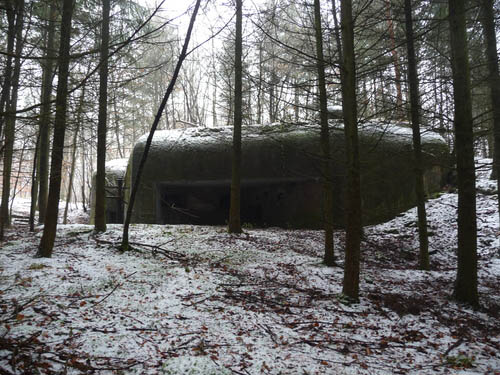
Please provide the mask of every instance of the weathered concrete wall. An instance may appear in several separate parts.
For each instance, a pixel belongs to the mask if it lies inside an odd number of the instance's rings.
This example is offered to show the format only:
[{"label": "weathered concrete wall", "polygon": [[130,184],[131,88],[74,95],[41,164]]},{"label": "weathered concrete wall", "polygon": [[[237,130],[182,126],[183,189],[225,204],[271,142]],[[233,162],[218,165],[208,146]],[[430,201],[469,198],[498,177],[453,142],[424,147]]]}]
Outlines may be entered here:
[{"label": "weathered concrete wall", "polygon": [[[199,128],[182,131],[161,131],[155,135],[136,200],[131,222],[140,223],[185,222],[205,224],[224,223],[228,210],[229,183],[231,176],[231,128]],[[242,214],[251,224],[301,228],[322,228],[322,203],[320,163],[319,126],[314,124],[297,126],[252,126],[243,128],[242,188],[243,200]],[[415,205],[411,129],[388,124],[366,124],[359,132],[360,140],[363,208],[364,212],[363,223],[368,224],[384,221]],[[441,187],[448,154],[447,146],[440,136],[432,134],[422,138],[426,166],[425,179],[427,193],[438,191]],[[344,218],[343,206],[344,162],[344,134],[341,122],[331,121],[331,145],[333,165],[336,225],[342,225]],[[126,180],[126,189],[130,186],[131,178],[135,176],[146,138],[142,137],[137,143],[130,158]]]},{"label": "weathered concrete wall", "polygon": [[[123,199],[126,194],[123,190],[125,183],[124,179],[128,163],[128,159],[117,159],[106,162],[105,170],[106,176],[106,223],[119,223],[123,222]],[[95,184],[96,178],[95,172],[92,178],[91,201],[90,220],[90,224],[95,224],[95,200],[96,188]]]}]

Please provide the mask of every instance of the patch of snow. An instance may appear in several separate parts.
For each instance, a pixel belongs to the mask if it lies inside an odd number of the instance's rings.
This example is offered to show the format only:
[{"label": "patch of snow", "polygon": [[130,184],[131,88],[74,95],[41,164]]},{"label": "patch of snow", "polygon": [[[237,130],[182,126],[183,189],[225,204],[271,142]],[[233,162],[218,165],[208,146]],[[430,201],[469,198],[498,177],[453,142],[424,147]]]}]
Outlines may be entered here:
[{"label": "patch of snow", "polygon": [[[135,250],[122,254],[117,250],[121,237],[122,225],[109,225],[107,233],[95,235],[92,226],[76,224],[59,226],[53,257],[49,259],[34,258],[40,238],[40,227],[34,235],[21,228],[8,232],[0,253],[0,370],[7,373],[124,374],[392,374],[497,374],[500,368],[500,329],[498,325],[500,270],[498,216],[496,195],[478,194],[478,220],[479,290],[482,309],[477,311],[449,300],[456,272],[456,193],[445,193],[427,202],[430,235],[431,272],[416,270],[418,246],[415,208],[386,223],[365,228],[362,246],[361,295],[359,304],[351,304],[342,294],[343,268],[322,266],[323,232],[309,230],[251,229],[240,235],[229,235],[224,227],[137,224],[131,226],[130,241]],[[344,260],[344,232],[336,231],[335,238],[337,260],[341,266]],[[15,209],[25,209],[27,203],[19,201]],[[479,176],[479,184],[487,171]]]}]

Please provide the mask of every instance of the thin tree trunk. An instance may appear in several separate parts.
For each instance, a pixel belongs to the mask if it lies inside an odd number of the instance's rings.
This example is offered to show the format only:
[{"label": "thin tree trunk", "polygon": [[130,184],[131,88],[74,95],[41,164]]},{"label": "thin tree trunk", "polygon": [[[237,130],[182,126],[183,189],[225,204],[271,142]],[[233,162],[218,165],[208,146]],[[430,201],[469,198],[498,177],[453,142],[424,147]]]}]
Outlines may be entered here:
[{"label": "thin tree trunk", "polygon": [[[6,112],[8,112],[8,101],[10,97],[10,92],[12,84],[12,64],[15,45],[15,37],[16,33],[15,24],[15,9],[11,6],[6,9],[8,23],[7,42],[7,51],[8,55],[6,59],[4,74],[4,79],[1,96],[0,97],[0,141],[1,141],[4,129],[4,125],[6,120]],[[0,156],[3,148],[0,142]]]},{"label": "thin tree trunk", "polygon": [[[72,191],[73,191],[76,160],[77,143],[80,127],[81,129],[82,123],[83,109],[86,85],[83,85],[79,100],[77,116],[76,121],[76,128],[74,131],[72,143],[71,165],[70,172],[69,180],[69,184],[67,192],[67,196],[63,218],[63,224],[67,224],[67,218],[71,196]],[[76,194],[74,194],[75,200],[76,202]]]},{"label": "thin tree trunk", "polygon": [[345,263],[343,285],[343,294],[355,300],[359,298],[360,247],[362,231],[361,217],[362,213],[361,208],[360,171],[358,139],[356,91],[356,79],[352,9],[351,0],[342,0],[341,7],[342,41],[343,45],[342,84],[344,125],[346,142],[347,169],[346,230]]},{"label": "thin tree trunk", "polygon": [[24,163],[24,156],[26,149],[26,139],[24,139],[23,142],[23,147],[22,147],[20,156],[18,162],[17,170],[17,174],[15,180],[14,186],[12,190],[12,197],[10,198],[10,202],[9,217],[13,216],[12,215],[12,211],[15,198],[17,194],[17,189],[19,182],[22,167]]},{"label": "thin tree trunk", "polygon": [[236,23],[235,46],[235,61],[234,65],[235,71],[234,110],[233,139],[232,162],[232,176],[230,192],[230,205],[228,229],[229,233],[242,233],[241,222],[241,214],[240,210],[241,204],[241,138],[242,116],[242,0],[236,0]]},{"label": "thin tree trunk", "polygon": [[[73,189],[73,185],[75,169],[76,160],[77,140],[80,124],[79,120],[77,122],[76,129],[75,129],[72,142],[71,166],[70,171],[67,193],[67,196],[63,218],[63,224],[67,224],[67,218],[71,196]],[[83,93],[82,96],[83,98]]]},{"label": "thin tree trunk", "polygon": [[95,208],[95,232],[106,232],[106,206],[105,171],[106,153],[107,113],[107,92],[108,70],[109,29],[110,0],[103,0],[103,18],[101,34],[101,62],[99,74],[100,79],[99,94],[98,132],[97,153],[96,191]]},{"label": "thin tree trunk", "polygon": [[497,181],[498,191],[498,210],[500,219],[500,79],[496,38],[493,0],[481,0],[483,31],[486,47],[486,52],[488,64],[489,78],[488,80],[490,88],[491,103],[493,114],[493,126],[494,144],[493,151],[494,165],[493,176]]},{"label": "thin tree trunk", "polygon": [[322,177],[323,181],[323,209],[324,231],[325,235],[324,244],[324,257],[323,262],[328,266],[334,266],[335,262],[333,232],[333,178],[330,149],[330,139],[328,121],[327,94],[326,90],[325,67],[323,48],[320,1],[321,0],[314,0],[315,40],[316,38],[316,65],[318,77],[319,103],[321,131],[320,140],[323,160],[322,164],[323,173]]},{"label": "thin tree trunk", "polygon": [[399,60],[398,53],[396,48],[396,44],[394,28],[391,9],[391,0],[386,0],[386,12],[388,20],[388,27],[389,37],[391,41],[391,53],[393,60],[395,72],[395,82],[397,98],[396,99],[396,112],[399,118],[403,114],[402,105],[403,101],[401,83],[401,75],[399,65]]},{"label": "thin tree trunk", "polygon": [[429,270],[428,234],[427,231],[427,220],[425,202],[422,153],[421,148],[420,125],[419,85],[417,71],[416,55],[414,45],[414,40],[411,0],[405,0],[405,10],[406,32],[408,59],[408,69],[410,96],[410,105],[412,128],[413,139],[415,179],[415,189],[417,201],[418,224],[419,240],[419,269],[424,270]]},{"label": "thin tree trunk", "polygon": [[[115,136],[117,141],[117,145],[118,153],[120,158],[123,158],[124,156],[122,149],[122,145],[120,141],[120,123],[118,115],[116,95],[116,91],[117,89],[115,87],[113,98],[113,108],[114,116],[113,116],[115,124]],[[168,121],[167,123],[167,130],[168,128]]]},{"label": "thin tree trunk", "polygon": [[56,101],[56,111],[54,127],[53,145],[52,150],[49,189],[45,222],[43,233],[39,246],[37,256],[42,257],[51,257],[56,235],[61,185],[61,174],[64,149],[64,142],[66,126],[66,119],[68,88],[69,64],[70,58],[69,54],[70,50],[71,24],[73,9],[73,0],[64,0],[61,27],[61,35],[58,62],[59,70]]},{"label": "thin tree trunk", "polygon": [[121,246],[121,250],[125,251],[129,250],[129,229],[132,212],[141,177],[147,158],[154,134],[159,123],[163,112],[169,98],[172,93],[183,62],[187,55],[187,50],[198,11],[200,6],[201,0],[197,0],[192,14],[182,50],[178,59],[173,75],[156,115],[146,142],[136,175],[132,186],[124,225],[123,226],[123,233]]},{"label": "thin tree trunk", "polygon": [[217,78],[216,59],[216,55],[215,51],[214,40],[216,38],[212,38],[211,42],[212,56],[212,77],[213,81],[212,114],[212,122],[214,127],[217,126],[217,111],[216,113],[217,107]]},{"label": "thin tree trunk", "polygon": [[473,138],[472,107],[470,81],[470,70],[469,66],[466,27],[465,6],[465,0],[448,0],[449,11],[453,80],[455,110],[454,115],[456,153],[457,163],[458,195],[458,265],[454,293],[454,297],[460,301],[475,305],[479,304],[477,285],[477,236],[475,176]]},{"label": "thin tree trunk", "polygon": [[45,221],[48,191],[49,167],[49,160],[50,144],[49,140],[50,132],[51,102],[53,75],[54,71],[55,51],[55,22],[57,6],[55,0],[51,0],[49,5],[47,25],[48,29],[47,34],[47,39],[45,47],[45,57],[42,61],[42,67],[43,71],[42,78],[42,86],[40,116],[39,126],[40,138],[39,165],[39,186],[38,201],[39,215],[38,222],[42,225]]},{"label": "thin tree trunk", "polygon": [[33,162],[31,181],[32,181],[31,191],[30,214],[29,219],[29,223],[30,231],[33,232],[34,228],[36,209],[38,195],[39,175],[38,171],[39,169],[39,153],[40,133],[38,133],[35,149],[34,157]]},{"label": "thin tree trunk", "polygon": [[14,144],[16,117],[17,103],[21,65],[21,58],[23,43],[23,36],[22,36],[24,16],[24,0],[20,0],[16,5],[15,9],[16,15],[16,20],[14,29],[16,40],[14,66],[11,83],[12,87],[6,106],[8,113],[6,117],[5,142],[3,169],[2,196],[0,212],[0,240],[4,239],[4,228],[10,225],[9,209],[10,191],[10,184],[12,168],[13,148]]},{"label": "thin tree trunk", "polygon": [[85,147],[86,144],[84,134],[84,130],[83,127],[81,133],[80,131],[81,136],[81,140],[82,148],[80,152],[81,152],[81,182],[82,206],[83,210],[86,214],[87,210],[86,201],[86,167],[85,158],[86,154]]},{"label": "thin tree trunk", "polygon": [[340,37],[341,29],[339,26],[337,14],[337,9],[336,0],[331,0],[332,2],[332,8],[334,24],[335,32],[335,38],[337,50],[338,56],[339,54],[338,60],[341,66],[343,59],[342,48],[341,35]]}]

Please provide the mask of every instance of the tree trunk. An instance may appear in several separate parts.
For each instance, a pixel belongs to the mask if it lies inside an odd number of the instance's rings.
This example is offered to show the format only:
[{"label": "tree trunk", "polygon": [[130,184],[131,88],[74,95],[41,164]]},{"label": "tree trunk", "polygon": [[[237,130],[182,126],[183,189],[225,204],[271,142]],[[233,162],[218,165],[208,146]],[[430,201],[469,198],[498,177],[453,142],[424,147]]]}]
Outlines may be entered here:
[{"label": "tree trunk", "polygon": [[454,293],[454,297],[458,300],[473,305],[478,305],[477,276],[477,235],[474,154],[473,141],[472,107],[470,83],[470,71],[468,57],[467,36],[466,31],[465,0],[451,0],[448,2],[450,27],[454,98],[454,104],[455,108],[454,117],[458,188],[458,264]]},{"label": "tree trunk", "polygon": [[83,127],[81,133],[80,131],[81,136],[80,136],[82,146],[81,153],[81,184],[82,204],[83,210],[86,214],[87,211],[86,200],[86,168],[85,155],[86,157],[85,144],[86,144],[84,134],[84,129]]},{"label": "tree trunk", "polygon": [[[67,224],[67,218],[71,196],[73,189],[73,185],[75,169],[76,160],[77,140],[80,124],[79,120],[77,123],[76,128],[73,135],[72,146],[71,161],[71,165],[68,186],[67,195],[64,212],[63,217],[63,224]],[[83,98],[83,93],[82,96]]]},{"label": "tree trunk", "polygon": [[412,131],[413,139],[415,178],[415,189],[417,201],[418,224],[419,240],[419,269],[424,270],[429,270],[428,236],[427,229],[427,221],[425,203],[422,154],[421,148],[420,125],[419,85],[417,71],[417,65],[414,44],[414,40],[411,0],[405,0],[405,10],[406,32],[408,59],[408,69]]},{"label": "tree trunk", "polygon": [[159,123],[167,102],[172,93],[183,62],[187,55],[187,50],[198,11],[200,6],[201,0],[197,0],[192,14],[182,49],[180,54],[170,82],[156,115],[150,130],[139,165],[135,178],[132,185],[125,221],[123,227],[122,243],[120,247],[123,252],[129,250],[129,239],[128,232],[130,224],[131,216],[143,169],[146,162],[154,134]]},{"label": "tree trunk", "polygon": [[[80,128],[82,127],[83,105],[84,105],[85,91],[86,86],[83,84],[82,89],[80,96],[77,115],[76,122],[76,128],[74,131],[72,143],[71,166],[67,193],[67,197],[65,207],[63,218],[63,224],[67,224],[67,217],[69,208],[70,198],[73,190],[74,183],[74,179],[76,160],[77,142]],[[76,197],[76,194],[73,195]]]},{"label": "tree trunk", "polygon": [[396,112],[399,118],[403,114],[402,105],[403,101],[401,83],[401,76],[399,64],[399,60],[398,53],[396,48],[396,44],[394,28],[391,9],[391,0],[386,0],[386,11],[388,22],[388,28],[389,36],[391,43],[391,53],[393,60],[395,72],[395,76],[396,96],[397,94],[396,103]]},{"label": "tree trunk", "polygon": [[51,105],[52,86],[54,69],[55,53],[55,31],[56,5],[55,0],[51,0],[49,5],[47,25],[48,28],[47,33],[45,49],[45,57],[41,63],[43,71],[42,78],[41,102],[39,128],[40,138],[39,163],[39,189],[38,198],[39,216],[38,220],[41,225],[45,222],[48,190],[49,166],[49,159],[50,145],[49,141],[50,129]]},{"label": "tree trunk", "polygon": [[97,153],[96,191],[95,208],[95,232],[106,232],[106,197],[105,182],[106,178],[105,173],[106,151],[107,115],[107,92],[108,70],[109,29],[110,0],[103,0],[103,18],[101,34],[100,69],[99,75],[100,79],[99,94],[98,132]]},{"label": "tree trunk", "polygon": [[16,4],[15,8],[16,18],[14,30],[16,41],[14,65],[11,83],[12,87],[10,91],[10,98],[7,99],[6,106],[8,112],[6,117],[5,138],[5,146],[3,167],[2,197],[0,211],[0,240],[4,239],[4,228],[10,225],[9,209],[10,191],[10,184],[12,168],[13,149],[14,143],[16,118],[17,102],[21,65],[21,55],[24,41],[22,36],[24,16],[24,0],[20,0]]},{"label": "tree trunk", "polygon": [[[113,98],[113,109],[114,115],[113,117],[115,125],[114,127],[116,140],[117,140],[117,144],[118,154],[120,158],[124,158],[124,151],[122,151],[122,144],[120,141],[120,120],[118,114],[116,94],[117,88],[115,88]],[[167,127],[166,127],[168,130],[168,120],[167,123]]]},{"label": "tree trunk", "polygon": [[230,205],[228,229],[229,233],[242,233],[240,214],[241,193],[240,189],[241,177],[241,137],[242,115],[242,0],[236,0],[236,24],[235,47],[235,66],[234,112],[233,137],[232,164],[232,177],[230,193]]},{"label": "tree trunk", "polygon": [[360,171],[357,120],[356,85],[356,79],[352,9],[352,0],[342,0],[341,6],[342,41],[343,45],[342,83],[343,111],[346,145],[347,172],[346,201],[346,232],[345,261],[343,285],[343,294],[355,300],[359,298],[360,245],[362,232],[361,215],[362,215],[361,206]]},{"label": "tree trunk", "polygon": [[29,218],[29,222],[30,232],[34,232],[36,208],[38,198],[39,176],[38,170],[39,166],[39,153],[40,133],[38,133],[35,149],[33,163],[31,180],[32,182],[31,191],[30,214]]},{"label": "tree trunk", "polygon": [[500,79],[497,48],[494,13],[493,0],[481,0],[481,4],[483,29],[484,38],[486,43],[486,55],[488,63],[489,78],[488,80],[490,88],[491,103],[493,114],[493,123],[494,145],[493,149],[494,167],[493,176],[497,181],[497,186],[499,191],[498,198],[498,209],[500,218]]},{"label": "tree trunk", "polygon": [[[16,30],[15,25],[15,10],[11,5],[6,11],[8,23],[7,42],[7,51],[8,55],[6,59],[4,73],[4,80],[2,88],[2,92],[0,98],[0,141],[2,140],[3,131],[6,118],[6,112],[8,112],[8,101],[10,97],[10,92],[12,84],[12,65],[15,43]],[[0,143],[0,155],[2,155],[2,144]]]},{"label": "tree trunk", "polygon": [[26,149],[26,139],[23,139],[23,144],[18,162],[17,170],[17,174],[15,180],[14,186],[12,190],[13,193],[11,199],[10,197],[10,202],[9,217],[13,216],[12,215],[13,206],[15,198],[17,194],[17,189],[22,171],[22,167],[24,163],[24,157]]},{"label": "tree trunk", "polygon": [[330,150],[330,140],[328,122],[327,98],[325,72],[325,66],[323,49],[320,0],[314,0],[315,40],[316,38],[316,65],[318,77],[319,103],[321,131],[320,140],[323,160],[322,165],[323,173],[323,214],[325,238],[324,241],[324,257],[323,262],[328,266],[335,266],[333,231],[333,177]]},{"label": "tree trunk", "polygon": [[51,257],[56,234],[61,185],[61,174],[64,149],[64,142],[66,126],[66,116],[68,92],[68,84],[70,53],[71,22],[73,11],[73,0],[64,0],[61,27],[61,32],[58,62],[59,70],[56,100],[56,110],[54,128],[53,145],[52,150],[48,201],[43,234],[39,246],[37,256],[42,257]]}]

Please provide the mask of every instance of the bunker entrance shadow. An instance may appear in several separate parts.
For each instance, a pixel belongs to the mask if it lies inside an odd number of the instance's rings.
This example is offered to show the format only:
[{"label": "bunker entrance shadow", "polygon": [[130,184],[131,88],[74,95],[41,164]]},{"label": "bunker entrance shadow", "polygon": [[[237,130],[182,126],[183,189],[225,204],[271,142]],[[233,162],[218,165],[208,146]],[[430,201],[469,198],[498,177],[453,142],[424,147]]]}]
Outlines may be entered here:
[{"label": "bunker entrance shadow", "polygon": [[[257,227],[279,226],[284,227],[293,226],[294,215],[298,212],[304,212],[304,206],[312,206],[312,202],[317,198],[317,179],[305,178],[277,178],[275,179],[242,179],[241,184],[241,222],[250,224]],[[212,180],[190,181],[164,182],[157,184],[157,222],[163,224],[223,225],[227,223],[230,203],[230,180]]]}]

